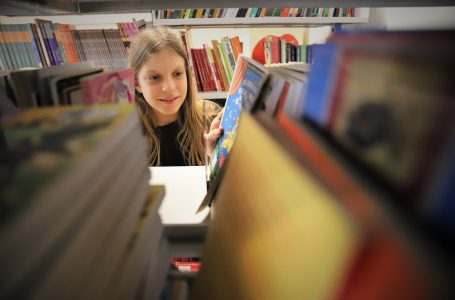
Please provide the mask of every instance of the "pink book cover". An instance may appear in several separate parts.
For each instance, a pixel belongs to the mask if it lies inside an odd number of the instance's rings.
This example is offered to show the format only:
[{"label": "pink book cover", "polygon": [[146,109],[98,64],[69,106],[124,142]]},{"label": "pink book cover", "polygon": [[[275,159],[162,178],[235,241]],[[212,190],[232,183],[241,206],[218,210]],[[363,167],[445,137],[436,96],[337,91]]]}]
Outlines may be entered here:
[{"label": "pink book cover", "polygon": [[135,87],[135,71],[132,67],[128,69],[116,70],[107,72],[85,77],[81,79],[81,86],[83,102],[84,104],[107,103],[131,103],[135,102],[135,95],[134,91]]}]

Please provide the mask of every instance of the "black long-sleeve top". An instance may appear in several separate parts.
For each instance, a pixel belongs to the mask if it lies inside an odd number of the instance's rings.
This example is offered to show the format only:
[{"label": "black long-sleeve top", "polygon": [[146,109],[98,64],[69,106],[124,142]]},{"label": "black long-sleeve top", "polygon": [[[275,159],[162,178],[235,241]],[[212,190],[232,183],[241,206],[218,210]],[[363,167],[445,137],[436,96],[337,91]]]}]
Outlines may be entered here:
[{"label": "black long-sleeve top", "polygon": [[[179,145],[177,140],[177,136],[180,130],[178,120],[163,126],[156,127],[156,131],[158,135],[160,144],[160,166],[185,166],[187,165],[184,159],[184,157],[180,150]],[[215,117],[217,113],[222,109],[218,104],[208,100],[200,100],[205,102],[205,107],[206,113]]]},{"label": "black long-sleeve top", "polygon": [[185,166],[186,164],[182,154],[179,148],[177,140],[177,136],[180,130],[180,128],[177,120],[173,122],[164,126],[156,127],[156,130],[158,134],[160,143],[160,158],[161,166]]}]

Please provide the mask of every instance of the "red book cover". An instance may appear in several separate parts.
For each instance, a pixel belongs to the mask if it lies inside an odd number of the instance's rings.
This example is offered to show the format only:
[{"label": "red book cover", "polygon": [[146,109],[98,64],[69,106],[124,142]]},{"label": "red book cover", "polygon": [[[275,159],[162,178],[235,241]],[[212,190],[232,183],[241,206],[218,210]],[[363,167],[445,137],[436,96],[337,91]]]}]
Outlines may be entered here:
[{"label": "red book cover", "polygon": [[281,12],[280,17],[288,17],[289,12],[290,8],[282,8]]},{"label": "red book cover", "polygon": [[207,51],[205,51],[207,50],[203,48],[199,50],[200,55],[203,65],[204,72],[207,79],[207,83],[208,85],[209,91],[217,91],[217,89],[215,83],[216,79],[211,69]]},{"label": "red book cover", "polygon": [[422,266],[418,267],[416,263],[412,261],[412,256],[400,245],[396,239],[383,233],[370,234],[370,235],[357,256],[350,271],[346,275],[346,279],[337,298],[340,300],[354,300],[369,299],[373,300],[390,299],[440,299],[431,287],[428,278],[422,273]]},{"label": "red book cover", "polygon": [[201,70],[200,61],[197,54],[197,49],[191,48],[190,50],[191,56],[193,63],[194,69],[198,83],[198,91],[202,91],[201,92],[206,90],[206,86],[204,78]]},{"label": "red book cover", "polygon": [[202,49],[194,49],[197,59],[197,66],[200,73],[201,79],[202,77],[203,91],[210,91],[209,77],[207,73],[205,71],[205,67],[203,59],[202,51],[205,51]]}]

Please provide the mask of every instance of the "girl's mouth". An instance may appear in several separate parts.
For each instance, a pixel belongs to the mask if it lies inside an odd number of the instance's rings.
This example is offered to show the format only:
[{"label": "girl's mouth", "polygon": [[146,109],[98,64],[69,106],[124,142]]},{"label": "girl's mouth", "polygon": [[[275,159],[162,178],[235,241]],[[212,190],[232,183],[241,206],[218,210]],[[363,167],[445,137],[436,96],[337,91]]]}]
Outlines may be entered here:
[{"label": "girl's mouth", "polygon": [[174,97],[168,98],[164,98],[160,99],[160,101],[165,102],[172,102],[178,99],[178,96]]}]

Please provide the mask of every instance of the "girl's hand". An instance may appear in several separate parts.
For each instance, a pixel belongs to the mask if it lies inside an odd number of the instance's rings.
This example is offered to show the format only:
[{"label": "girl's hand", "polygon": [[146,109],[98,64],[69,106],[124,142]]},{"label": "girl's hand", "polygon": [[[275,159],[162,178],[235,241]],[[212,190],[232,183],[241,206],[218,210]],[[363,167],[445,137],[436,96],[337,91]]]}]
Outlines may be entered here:
[{"label": "girl's hand", "polygon": [[215,146],[218,139],[222,134],[224,129],[220,127],[221,121],[221,119],[224,113],[224,107],[218,114],[212,122],[211,124],[209,133],[205,134],[204,134],[207,150],[208,155],[211,156]]}]

